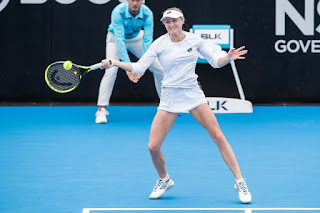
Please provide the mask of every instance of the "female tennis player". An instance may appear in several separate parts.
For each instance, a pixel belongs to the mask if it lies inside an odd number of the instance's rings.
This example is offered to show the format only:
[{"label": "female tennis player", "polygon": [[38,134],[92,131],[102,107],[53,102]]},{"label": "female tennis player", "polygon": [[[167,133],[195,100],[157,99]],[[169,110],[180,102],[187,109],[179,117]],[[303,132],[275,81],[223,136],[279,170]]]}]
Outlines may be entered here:
[{"label": "female tennis player", "polygon": [[214,53],[206,46],[204,40],[199,36],[182,30],[185,20],[182,11],[178,8],[168,8],[163,14],[161,20],[167,31],[167,33],[155,40],[148,50],[138,62],[134,63],[126,63],[111,59],[106,59],[102,61],[101,69],[116,66],[133,73],[138,74],[144,73],[157,57],[164,70],[164,78],[162,82],[162,87],[159,107],[151,126],[149,143],[148,147],[154,165],[158,173],[159,177],[149,198],[154,199],[160,198],[169,189],[174,186],[174,182],[167,173],[165,165],[165,159],[161,149],[162,144],[166,136],[176,120],[178,113],[182,113],[189,112],[194,118],[199,123],[207,130],[212,139],[217,145],[223,159],[233,174],[236,180],[234,187],[239,194],[239,198],[242,203],[251,203],[251,194],[241,173],[237,160],[231,147],[221,130],[215,116],[208,105],[203,92],[199,87],[197,83],[197,77],[195,70],[199,53],[209,62],[212,67],[219,68],[234,60],[241,59],[245,59],[244,55],[248,52],[243,47],[230,49],[227,55],[223,57]]}]

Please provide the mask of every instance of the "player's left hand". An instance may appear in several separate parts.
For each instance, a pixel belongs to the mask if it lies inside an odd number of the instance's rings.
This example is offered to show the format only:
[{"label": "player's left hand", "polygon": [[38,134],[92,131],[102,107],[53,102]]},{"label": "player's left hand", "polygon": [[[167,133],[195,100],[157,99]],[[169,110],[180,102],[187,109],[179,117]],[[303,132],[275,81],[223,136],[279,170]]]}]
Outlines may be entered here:
[{"label": "player's left hand", "polygon": [[145,74],[145,72],[141,74],[133,74],[132,78],[132,82],[137,83],[141,77]]},{"label": "player's left hand", "polygon": [[243,55],[247,54],[248,50],[244,50],[245,46],[243,46],[237,49],[233,48],[229,50],[228,54],[228,58],[230,61],[240,59],[245,59],[245,57]]}]

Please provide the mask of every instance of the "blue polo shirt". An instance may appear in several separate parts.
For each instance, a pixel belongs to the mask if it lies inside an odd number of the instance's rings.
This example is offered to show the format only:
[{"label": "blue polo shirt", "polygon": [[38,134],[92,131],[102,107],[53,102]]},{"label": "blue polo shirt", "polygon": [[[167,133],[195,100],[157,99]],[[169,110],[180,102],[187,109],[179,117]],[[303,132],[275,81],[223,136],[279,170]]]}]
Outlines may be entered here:
[{"label": "blue polo shirt", "polygon": [[135,17],[132,16],[129,11],[129,6],[127,1],[116,6],[113,10],[111,16],[111,23],[108,28],[108,31],[112,32],[115,36],[115,40],[120,58],[124,62],[129,63],[131,62],[125,45],[125,39],[132,38],[136,37],[139,33],[143,27],[144,33],[142,44],[142,54],[145,53],[152,43],[153,39],[153,34],[154,20],[152,11],[144,4],[141,4],[140,10],[137,16]]}]

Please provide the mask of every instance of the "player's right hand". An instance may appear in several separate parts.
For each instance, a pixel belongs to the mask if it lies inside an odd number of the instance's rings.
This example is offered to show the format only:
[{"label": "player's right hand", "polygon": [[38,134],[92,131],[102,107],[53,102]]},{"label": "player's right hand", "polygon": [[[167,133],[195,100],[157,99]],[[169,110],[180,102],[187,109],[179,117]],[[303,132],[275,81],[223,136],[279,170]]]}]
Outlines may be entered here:
[{"label": "player's right hand", "polygon": [[114,66],[114,61],[116,60],[110,59],[105,59],[101,61],[101,64],[100,69],[106,69],[104,68],[108,69]]}]

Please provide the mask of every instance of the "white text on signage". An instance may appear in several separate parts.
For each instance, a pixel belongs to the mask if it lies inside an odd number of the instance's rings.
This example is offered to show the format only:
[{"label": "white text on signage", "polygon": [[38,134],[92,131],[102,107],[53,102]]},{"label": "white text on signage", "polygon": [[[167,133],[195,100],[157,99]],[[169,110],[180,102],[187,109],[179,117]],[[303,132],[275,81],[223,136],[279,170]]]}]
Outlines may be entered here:
[{"label": "white text on signage", "polygon": [[[286,34],[285,24],[286,14],[290,19],[297,27],[303,35],[308,36],[313,36],[316,32],[320,33],[320,24],[316,28],[314,23],[315,17],[315,4],[314,0],[304,0],[304,18],[289,1],[289,0],[276,0],[275,27],[275,32],[276,36],[285,36]],[[320,53],[320,40],[307,40],[307,41],[291,39],[288,41],[282,39],[275,42],[274,49],[279,53],[284,53],[286,52],[295,53],[300,51],[304,53],[310,52],[313,53]],[[316,6],[316,10],[319,16],[320,14],[320,0]]]}]

